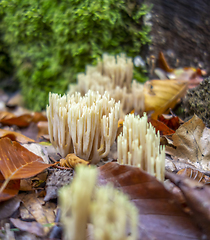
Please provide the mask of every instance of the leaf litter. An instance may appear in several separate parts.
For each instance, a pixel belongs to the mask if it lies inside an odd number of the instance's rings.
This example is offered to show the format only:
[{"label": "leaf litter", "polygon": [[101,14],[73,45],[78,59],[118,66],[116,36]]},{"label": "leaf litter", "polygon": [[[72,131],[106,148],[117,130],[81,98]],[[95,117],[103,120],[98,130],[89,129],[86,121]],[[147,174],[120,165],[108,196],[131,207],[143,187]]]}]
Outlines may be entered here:
[{"label": "leaf litter", "polygon": [[[156,239],[204,239],[210,237],[208,227],[210,223],[209,214],[209,190],[208,186],[209,180],[209,157],[208,148],[210,132],[196,115],[186,123],[174,115],[166,115],[180,100],[184,96],[187,89],[198,84],[201,80],[201,70],[192,68],[172,69],[165,60],[164,55],[160,53],[159,60],[161,69],[160,73],[164,76],[164,80],[152,80],[145,84],[145,102],[146,110],[150,112],[153,123],[157,130],[161,130],[167,145],[167,161],[171,163],[168,167],[172,174],[166,173],[167,180],[164,185],[151,176],[137,168],[126,166],[121,166],[115,163],[106,163],[116,160],[116,148],[109,154],[108,159],[104,159],[98,164],[100,172],[98,181],[98,185],[112,182],[116,188],[126,193],[139,210],[139,239],[147,240]],[[48,132],[45,114],[31,112],[18,107],[16,111],[12,112],[5,109],[0,113],[0,119],[2,126],[0,130],[0,157],[4,160],[0,162],[0,187],[7,178],[8,183],[0,195],[0,216],[4,219],[8,219],[11,215],[10,222],[14,225],[8,225],[9,219],[6,225],[0,225],[0,230],[6,230],[7,234],[16,239],[22,234],[29,239],[35,239],[35,235],[44,238],[54,234],[49,232],[56,227],[63,232],[59,219],[55,219],[58,208],[57,200],[60,188],[70,183],[74,177],[74,166],[83,163],[83,159],[76,159],[73,155],[61,160],[49,142],[36,143],[42,135],[46,136],[42,140],[46,141]],[[63,166],[59,169],[53,169],[49,158],[55,159]],[[118,132],[120,134],[123,124],[123,120],[120,121]],[[14,227],[19,231],[19,235],[9,228]],[[63,170],[62,167],[68,167],[71,170]],[[23,192],[18,194],[20,188]],[[58,240],[62,236],[58,234]],[[13,216],[14,212],[19,214]],[[17,168],[16,173],[13,167]],[[9,160],[7,160],[9,152]]]}]

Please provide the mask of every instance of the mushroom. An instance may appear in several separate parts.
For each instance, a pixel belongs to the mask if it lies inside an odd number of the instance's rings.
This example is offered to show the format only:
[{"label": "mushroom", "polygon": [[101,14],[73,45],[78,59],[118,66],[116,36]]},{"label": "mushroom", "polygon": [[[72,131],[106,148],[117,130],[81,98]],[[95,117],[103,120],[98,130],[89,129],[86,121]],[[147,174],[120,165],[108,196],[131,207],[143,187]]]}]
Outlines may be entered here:
[{"label": "mushroom", "polygon": [[97,173],[97,169],[92,166],[92,167],[79,166],[76,170],[76,175],[71,184],[62,188],[59,192],[59,200],[61,208],[61,221],[64,226],[64,238],[70,240],[82,240],[86,239],[86,228],[89,222],[92,227],[93,239],[96,240],[137,240],[138,214],[138,210],[133,203],[129,201],[128,196],[116,189],[110,184],[103,186],[96,186]]},{"label": "mushroom", "polygon": [[147,122],[147,117],[145,112],[143,117],[135,116],[131,114],[125,116],[125,120],[123,124],[123,132],[118,136],[117,140],[118,162],[121,164],[127,164],[139,167],[146,171],[150,174],[156,176],[157,180],[164,181],[165,163],[165,146],[160,146],[160,136],[158,131],[157,135],[154,128],[150,123]]},{"label": "mushroom", "polygon": [[92,163],[96,164],[103,158],[107,156],[116,137],[120,108],[120,102],[115,103],[114,99],[110,98],[109,94],[106,91],[103,96],[96,92],[90,90],[83,98],[78,92],[70,96],[69,94],[63,96],[56,94],[49,94],[49,106],[47,106],[48,130],[49,130],[50,140],[52,144],[61,155],[63,157],[70,153],[74,153],[79,157]]},{"label": "mushroom", "polygon": [[124,115],[130,112],[134,109],[136,113],[142,114],[144,110],[144,89],[143,84],[139,83],[134,80],[132,83],[133,71],[133,66],[132,59],[127,57],[124,53],[116,56],[117,57],[106,54],[104,54],[102,60],[98,62],[97,66],[86,66],[86,74],[82,73],[77,75],[77,85],[71,83],[70,87],[69,94],[75,93],[75,91],[79,91],[82,96],[90,89],[94,91],[98,91],[100,94],[104,94],[105,90],[109,93],[111,97],[115,99],[115,101],[120,101],[121,106],[120,115],[121,118],[124,118]]}]

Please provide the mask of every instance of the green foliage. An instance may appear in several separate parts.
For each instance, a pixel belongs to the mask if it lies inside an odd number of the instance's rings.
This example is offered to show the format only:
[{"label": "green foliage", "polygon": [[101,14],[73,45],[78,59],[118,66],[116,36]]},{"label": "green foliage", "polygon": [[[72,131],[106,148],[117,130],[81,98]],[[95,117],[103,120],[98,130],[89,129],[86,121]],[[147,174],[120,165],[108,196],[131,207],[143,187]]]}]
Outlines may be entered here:
[{"label": "green foliage", "polygon": [[150,29],[143,25],[142,17],[149,12],[147,5],[136,6],[136,1],[118,0],[120,1],[110,0],[69,0],[63,1],[53,0],[1,0],[0,6],[3,16],[0,26],[0,30],[4,33],[4,40],[9,47],[9,53],[16,70],[16,76],[18,77],[27,107],[37,110],[45,108],[49,91],[60,93],[65,92],[69,83],[76,80],[76,74],[85,71],[85,66],[88,64],[96,63],[97,59],[105,52],[112,54],[116,54],[124,52],[133,57],[139,53],[142,45],[150,42],[148,34]]}]

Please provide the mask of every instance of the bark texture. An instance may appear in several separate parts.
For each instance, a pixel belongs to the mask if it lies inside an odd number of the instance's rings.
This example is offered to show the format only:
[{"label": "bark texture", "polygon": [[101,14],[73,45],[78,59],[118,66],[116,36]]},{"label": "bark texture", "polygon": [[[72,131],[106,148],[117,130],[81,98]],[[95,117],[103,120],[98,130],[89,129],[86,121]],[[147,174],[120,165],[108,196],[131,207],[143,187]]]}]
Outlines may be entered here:
[{"label": "bark texture", "polygon": [[159,51],[163,51],[164,54],[171,67],[188,66],[205,68],[209,76],[210,72],[210,0],[204,0],[149,0],[145,2],[154,6],[151,11],[151,15],[149,15],[147,21],[152,27],[151,35],[152,37],[152,42],[147,52],[147,57],[153,55],[157,58]]}]

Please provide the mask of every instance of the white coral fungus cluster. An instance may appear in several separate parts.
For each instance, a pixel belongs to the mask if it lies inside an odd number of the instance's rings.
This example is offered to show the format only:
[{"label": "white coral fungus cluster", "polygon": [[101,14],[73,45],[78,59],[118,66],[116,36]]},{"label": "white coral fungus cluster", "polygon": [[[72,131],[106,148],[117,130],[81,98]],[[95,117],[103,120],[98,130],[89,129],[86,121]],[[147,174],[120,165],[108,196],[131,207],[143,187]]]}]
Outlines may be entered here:
[{"label": "white coral fungus cluster", "polygon": [[94,164],[100,161],[100,159],[107,156],[110,150],[110,147],[115,139],[117,131],[117,126],[119,118],[120,104],[111,99],[106,91],[103,96],[97,92],[90,91],[83,97],[77,92],[71,96],[67,94],[63,96],[56,94],[49,94],[49,106],[47,106],[48,127],[51,143],[63,157],[70,153],[74,153],[82,159],[90,161]]},{"label": "white coral fungus cluster", "polygon": [[156,176],[156,178],[162,181],[164,180],[165,166],[165,147],[160,146],[160,138],[159,131],[157,135],[154,128],[151,124],[147,122],[147,117],[145,113],[143,117],[135,116],[133,114],[125,115],[125,120],[123,124],[123,132],[119,135],[117,140],[118,160],[119,164],[127,164],[139,167],[146,171],[150,174]]},{"label": "white coral fungus cluster", "polygon": [[111,56],[107,54],[104,54],[102,59],[97,66],[87,66],[86,70],[86,74],[82,73],[78,74],[77,79],[77,84],[71,84],[69,94],[71,94],[77,91],[84,95],[90,89],[98,92],[103,95],[106,90],[110,95],[114,99],[121,102],[121,117],[128,113],[135,108],[135,112],[141,113],[144,109],[144,101],[143,84],[138,83],[134,80],[132,83],[133,71],[133,63],[131,58],[126,57],[126,54],[121,54],[116,56]]},{"label": "white coral fungus cluster", "polygon": [[61,222],[63,223],[65,232],[64,237],[69,240],[82,240],[87,239],[86,234],[87,224],[90,223],[92,227],[92,234],[91,239],[98,240],[137,240],[138,210],[133,203],[131,203],[126,195],[109,185],[98,187],[96,186],[97,170],[96,168],[88,168],[81,165],[77,170],[76,176],[71,184],[61,189],[59,193],[59,198],[61,206]]}]

